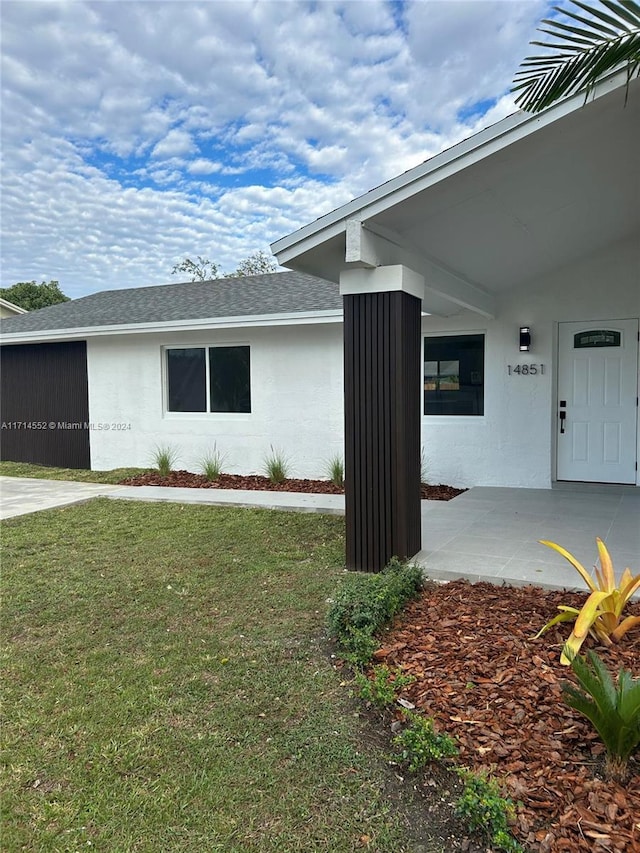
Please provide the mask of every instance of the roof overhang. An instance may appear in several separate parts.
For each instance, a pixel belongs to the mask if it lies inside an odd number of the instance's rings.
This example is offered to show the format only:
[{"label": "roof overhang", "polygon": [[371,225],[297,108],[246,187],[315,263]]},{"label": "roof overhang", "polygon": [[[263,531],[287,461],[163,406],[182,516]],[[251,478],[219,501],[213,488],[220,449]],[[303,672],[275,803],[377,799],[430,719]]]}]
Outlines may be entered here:
[{"label": "roof overhang", "polygon": [[389,264],[404,264],[425,276],[424,310],[437,314],[454,314],[464,307],[485,316],[495,316],[497,299],[502,291],[528,283],[591,253],[640,232],[640,176],[637,154],[640,131],[640,80],[631,81],[627,99],[625,72],[606,78],[586,103],[583,93],[566,99],[540,114],[517,113],[272,244],[279,264],[338,282],[341,271],[354,267],[372,268]]},{"label": "roof overhang", "polygon": [[306,325],[320,325],[343,322],[343,310],[326,310],[311,312],[296,312],[280,314],[206,318],[156,323],[120,324],[79,328],[36,330],[21,333],[3,334],[1,340],[2,345],[51,342],[67,340],[79,340],[109,336],[134,335],[158,333],[163,334],[219,330],[225,330]]}]

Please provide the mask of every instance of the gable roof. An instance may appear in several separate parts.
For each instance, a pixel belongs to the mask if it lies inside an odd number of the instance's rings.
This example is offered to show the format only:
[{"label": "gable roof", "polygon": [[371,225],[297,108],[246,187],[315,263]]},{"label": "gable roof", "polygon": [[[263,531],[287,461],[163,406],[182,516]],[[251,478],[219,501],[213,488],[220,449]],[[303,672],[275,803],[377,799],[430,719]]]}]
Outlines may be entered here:
[{"label": "gable roof", "polygon": [[[486,157],[584,107],[586,103],[584,93],[579,92],[535,115],[521,110],[512,114],[433,156],[414,167],[392,178],[271,244],[272,252],[284,263],[344,230],[348,218],[364,219],[385,211]],[[591,95],[592,101],[627,85],[626,72],[617,72],[602,81]]]},{"label": "gable roof", "polygon": [[22,316],[0,320],[0,330],[4,343],[20,334],[22,340],[28,333],[43,333],[43,337],[50,337],[47,333],[80,331],[84,334],[104,330],[114,333],[129,331],[150,331],[159,326],[165,329],[176,323],[181,328],[190,321],[213,321],[231,318],[274,318],[300,314],[309,315],[342,312],[342,301],[336,284],[307,274],[287,271],[269,274],[147,287],[105,291],[37,310]]},{"label": "gable roof", "polygon": [[281,265],[338,281],[344,270],[403,264],[425,278],[423,310],[436,314],[454,314],[464,308],[488,317],[497,315],[501,293],[541,280],[545,275],[638,234],[640,228],[639,181],[637,141],[640,130],[640,79],[631,80],[627,91],[624,70],[604,79],[586,102],[583,92],[572,96],[535,115],[518,112],[273,243],[272,250]]}]

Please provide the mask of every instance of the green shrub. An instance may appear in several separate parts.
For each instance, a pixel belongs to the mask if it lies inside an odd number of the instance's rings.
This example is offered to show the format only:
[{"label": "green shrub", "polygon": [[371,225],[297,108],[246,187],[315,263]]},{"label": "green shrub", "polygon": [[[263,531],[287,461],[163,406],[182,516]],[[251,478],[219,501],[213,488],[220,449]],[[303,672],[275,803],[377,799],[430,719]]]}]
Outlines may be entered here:
[{"label": "green shrub", "polygon": [[588,662],[577,654],[571,660],[571,666],[582,690],[567,682],[562,685],[563,697],[566,703],[589,719],[598,733],[607,750],[606,770],[608,777],[622,781],[626,778],[628,761],[631,754],[640,744],[640,678],[633,679],[631,672],[620,668],[616,687],[609,671],[595,651],[588,651]]},{"label": "green shrub", "polygon": [[329,630],[348,653],[353,653],[356,645],[360,648],[371,646],[369,658],[363,659],[360,654],[358,663],[366,663],[377,646],[372,636],[392,619],[409,599],[414,597],[422,587],[423,577],[421,567],[409,565],[393,558],[382,572],[376,574],[349,573],[338,590],[328,612],[327,621]]},{"label": "green shrub", "polygon": [[403,674],[400,669],[391,670],[387,665],[383,664],[374,667],[369,675],[360,672],[356,672],[356,683],[359,689],[360,697],[379,708],[394,704],[399,693],[402,689],[415,681],[413,676]]},{"label": "green shrub", "polygon": [[280,484],[289,477],[290,463],[284,454],[280,451],[271,446],[269,454],[265,457],[263,465],[263,470],[266,477],[274,484]]},{"label": "green shrub", "polygon": [[435,730],[433,719],[415,713],[406,712],[405,716],[411,723],[393,739],[393,744],[401,748],[401,759],[409,762],[409,770],[414,771],[420,769],[432,761],[436,761],[448,756],[456,756],[458,752],[456,741],[449,735],[445,733],[440,733]]},{"label": "green shrub", "polygon": [[490,779],[486,773],[474,773],[464,769],[457,771],[465,783],[463,793],[456,805],[456,813],[464,819],[471,830],[483,833],[496,848],[511,853],[523,853],[523,849],[510,833],[509,826],[515,818],[515,805],[510,799],[502,797],[499,787],[495,779]]},{"label": "green shrub", "polygon": [[330,482],[337,487],[342,488],[344,487],[344,463],[342,457],[337,455],[332,457],[327,464],[327,471]]},{"label": "green shrub", "polygon": [[373,635],[373,630],[369,628],[357,628],[350,626],[343,635],[340,640],[345,659],[354,666],[359,667],[365,666],[371,659],[379,644]]},{"label": "green shrub", "polygon": [[341,642],[352,629],[373,633],[380,628],[391,618],[393,611],[390,601],[389,579],[383,574],[349,574],[337,592],[328,614],[328,621],[331,632]]},{"label": "green shrub", "polygon": [[217,444],[214,443],[213,449],[203,456],[200,462],[201,469],[208,481],[216,481],[220,476],[222,472],[222,467],[225,462],[225,455],[220,452],[217,448]]},{"label": "green shrub", "polygon": [[154,466],[158,471],[161,476],[166,477],[174,469],[177,462],[178,454],[176,449],[169,445],[158,445],[152,456]]}]

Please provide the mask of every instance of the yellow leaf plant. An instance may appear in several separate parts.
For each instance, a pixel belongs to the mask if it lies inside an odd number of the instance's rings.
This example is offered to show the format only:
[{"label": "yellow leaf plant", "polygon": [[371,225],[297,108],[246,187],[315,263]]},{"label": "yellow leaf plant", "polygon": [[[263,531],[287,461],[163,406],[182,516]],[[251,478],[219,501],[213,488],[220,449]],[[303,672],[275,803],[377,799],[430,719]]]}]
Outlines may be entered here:
[{"label": "yellow leaf plant", "polygon": [[541,544],[550,547],[567,559],[583,578],[591,591],[582,609],[562,605],[558,607],[561,612],[547,623],[537,634],[536,638],[557,623],[575,620],[573,630],[563,650],[560,661],[564,665],[568,665],[579,650],[584,640],[589,633],[605,645],[609,645],[622,639],[631,628],[640,624],[640,616],[628,616],[621,620],[623,610],[633,595],[640,587],[640,574],[632,576],[629,568],[625,569],[620,580],[620,585],[616,584],[615,574],[611,558],[605,544],[600,538],[596,538],[601,567],[595,566],[596,581],[579,561],[564,548],[550,541],[540,540]]}]

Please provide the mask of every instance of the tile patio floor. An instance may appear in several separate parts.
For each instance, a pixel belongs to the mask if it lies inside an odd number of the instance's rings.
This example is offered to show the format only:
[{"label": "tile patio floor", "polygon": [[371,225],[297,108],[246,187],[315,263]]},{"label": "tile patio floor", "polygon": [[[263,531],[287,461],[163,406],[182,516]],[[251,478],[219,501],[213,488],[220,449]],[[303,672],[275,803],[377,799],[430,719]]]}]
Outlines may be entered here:
[{"label": "tile patio floor", "polygon": [[563,546],[591,570],[597,557],[595,537],[599,536],[607,543],[617,574],[628,565],[634,573],[640,571],[640,490],[634,487],[577,485],[548,490],[476,487],[447,503],[422,502],[422,549],[416,558],[431,578],[446,579],[463,576],[473,580],[503,581],[512,584],[534,584],[549,587],[585,589],[577,573],[558,553],[538,543],[539,539],[551,540]]}]

